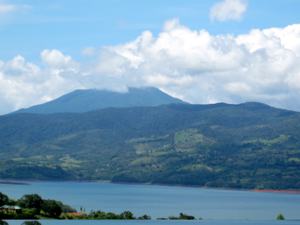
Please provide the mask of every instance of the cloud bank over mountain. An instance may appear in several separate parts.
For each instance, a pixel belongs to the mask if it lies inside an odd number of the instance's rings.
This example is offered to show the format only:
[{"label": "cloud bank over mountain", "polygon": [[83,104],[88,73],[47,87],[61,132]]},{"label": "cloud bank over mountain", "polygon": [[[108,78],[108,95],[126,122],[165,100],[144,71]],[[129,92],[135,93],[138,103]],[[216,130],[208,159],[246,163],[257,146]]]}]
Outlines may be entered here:
[{"label": "cloud bank over mountain", "polygon": [[236,103],[248,101],[258,101],[278,107],[296,110],[300,110],[299,96],[300,92],[300,24],[296,24],[281,28],[272,28],[263,30],[253,29],[249,33],[236,36],[232,34],[224,35],[212,35],[205,30],[193,30],[180,24],[179,19],[174,18],[166,21],[161,32],[155,38],[150,31],[145,31],[133,41],[113,46],[104,46],[100,49],[89,47],[81,51],[90,60],[82,63],[56,49],[46,49],[41,52],[41,63],[28,62],[20,55],[6,62],[0,60],[0,105],[2,114],[25,107],[45,102],[77,89],[97,88],[125,92],[128,86],[136,87],[149,86],[155,86],[173,96],[192,103],[206,104],[219,102]]}]

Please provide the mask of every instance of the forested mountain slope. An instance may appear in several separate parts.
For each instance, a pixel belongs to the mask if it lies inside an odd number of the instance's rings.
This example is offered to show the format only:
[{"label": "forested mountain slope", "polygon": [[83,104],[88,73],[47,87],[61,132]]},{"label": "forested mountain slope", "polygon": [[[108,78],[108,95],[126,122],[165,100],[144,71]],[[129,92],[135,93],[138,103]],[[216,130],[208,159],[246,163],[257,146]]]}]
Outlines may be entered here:
[{"label": "forested mountain slope", "polygon": [[296,112],[274,108],[260,103],[249,103],[234,105],[221,103],[212,105],[171,104],[153,107],[110,108],[82,113],[60,113],[47,115],[35,114],[13,114],[0,117],[0,178],[37,179],[70,180],[105,180],[117,182],[135,182],[177,184],[219,187],[272,189],[300,189],[300,114]]}]

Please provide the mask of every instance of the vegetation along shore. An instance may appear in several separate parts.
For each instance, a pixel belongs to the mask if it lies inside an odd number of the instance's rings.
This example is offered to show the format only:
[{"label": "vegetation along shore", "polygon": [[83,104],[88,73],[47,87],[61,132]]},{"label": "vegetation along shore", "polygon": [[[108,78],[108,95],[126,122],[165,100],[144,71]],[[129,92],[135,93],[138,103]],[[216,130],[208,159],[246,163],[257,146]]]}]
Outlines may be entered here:
[{"label": "vegetation along shore", "polygon": [[[24,196],[17,200],[10,199],[8,196],[0,192],[0,220],[3,219],[7,220],[14,219],[24,219],[28,220],[33,219],[59,219],[70,220],[74,219],[91,220],[151,220],[150,216],[146,214],[138,217],[134,216],[130,211],[125,211],[119,214],[117,214],[110,212],[107,213],[101,210],[95,211],[92,210],[90,213],[86,213],[82,206],[79,213],[73,208],[57,200],[43,199],[37,194],[29,194]],[[169,219],[172,220],[193,220],[197,219],[193,216],[182,213],[180,213],[178,217],[174,216],[170,216],[167,218],[158,218],[156,219],[165,220]]]}]

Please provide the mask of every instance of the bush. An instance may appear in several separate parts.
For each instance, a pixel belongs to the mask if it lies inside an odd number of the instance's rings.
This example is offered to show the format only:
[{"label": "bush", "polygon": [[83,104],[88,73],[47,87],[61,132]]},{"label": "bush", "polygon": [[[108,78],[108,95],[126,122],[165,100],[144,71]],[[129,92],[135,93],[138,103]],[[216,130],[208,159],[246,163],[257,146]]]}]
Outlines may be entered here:
[{"label": "bush", "polygon": [[13,213],[6,213],[0,212],[0,219],[13,219],[15,214]]},{"label": "bush", "polygon": [[0,218],[0,225],[7,225],[9,224],[5,221],[2,221]]},{"label": "bush", "polygon": [[285,220],[284,216],[281,214],[280,213],[277,217],[277,220]]},{"label": "bush", "polygon": [[14,219],[37,219],[37,218],[34,214],[28,213],[22,213],[18,214],[14,214],[13,220]]},{"label": "bush", "polygon": [[42,225],[40,222],[36,221],[25,221],[20,225]]}]

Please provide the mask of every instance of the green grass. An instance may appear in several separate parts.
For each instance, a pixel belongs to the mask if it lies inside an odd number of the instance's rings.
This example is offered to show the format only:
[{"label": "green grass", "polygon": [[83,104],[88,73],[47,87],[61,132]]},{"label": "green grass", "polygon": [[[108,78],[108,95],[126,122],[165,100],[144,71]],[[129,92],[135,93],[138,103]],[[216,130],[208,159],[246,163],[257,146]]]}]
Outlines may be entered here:
[{"label": "green grass", "polygon": [[41,156],[31,156],[33,157],[29,157],[29,159],[40,159],[40,160],[44,158]]},{"label": "green grass", "polygon": [[137,165],[146,164],[150,164],[156,162],[156,159],[152,157],[142,157],[144,158],[140,158],[131,162],[130,165]]},{"label": "green grass", "polygon": [[84,161],[80,161],[75,159],[68,156],[64,157],[63,157],[58,160],[62,161],[67,164],[80,164]]},{"label": "green grass", "polygon": [[55,156],[53,155],[46,155],[46,159],[49,160],[53,159]]},{"label": "green grass", "polygon": [[167,151],[170,146],[170,142],[169,144],[167,139],[168,135],[164,136],[160,136],[156,137],[153,136],[149,138],[143,137],[145,138],[132,139],[126,142],[127,143],[132,144],[132,145],[136,151],[137,154],[139,155],[150,152],[152,155],[152,152],[159,151]]},{"label": "green grass", "polygon": [[43,144],[43,148],[46,148],[52,150],[63,150],[65,149],[55,145],[49,145],[45,144],[44,146]]},{"label": "green grass", "polygon": [[279,173],[282,171],[278,169],[258,169],[256,173],[256,175],[267,175],[275,173]]},{"label": "green grass", "polygon": [[61,163],[60,166],[64,168],[70,168],[68,169],[72,168],[77,167],[75,168],[79,168],[82,166],[79,165],[67,163]]},{"label": "green grass", "polygon": [[76,133],[74,134],[63,136],[57,139],[59,141],[63,141],[71,139],[76,137],[79,135]]},{"label": "green grass", "polygon": [[17,161],[22,161],[26,159],[24,158],[18,157],[20,158],[13,158],[10,160]]},{"label": "green grass", "polygon": [[300,159],[298,158],[289,158],[288,161],[294,161],[298,163],[300,162]]},{"label": "green grass", "polygon": [[146,151],[152,150],[156,149],[152,147],[151,144],[147,143],[143,144],[133,145],[133,146],[136,150],[137,155],[138,154],[141,154],[145,152]]},{"label": "green grass", "polygon": [[164,136],[155,136],[147,137],[139,138],[131,139],[125,142],[128,143],[137,143],[151,141],[158,141],[166,138],[170,135],[166,135]]},{"label": "green grass", "polygon": [[63,157],[58,160],[61,162],[60,165],[61,166],[65,168],[79,168],[82,166],[78,164],[84,163],[82,162],[84,161],[80,161],[70,157],[68,155],[65,157]]},{"label": "green grass", "polygon": [[270,145],[278,143],[281,143],[287,140],[289,140],[287,139],[291,136],[289,135],[281,134],[280,136],[274,139],[269,139],[271,140],[264,139],[262,138],[249,141],[243,142],[246,143],[253,143],[260,142],[266,145]]},{"label": "green grass", "polygon": [[192,171],[195,170],[199,170],[204,169],[211,170],[213,169],[209,168],[206,166],[198,164],[191,164],[193,165],[188,165],[183,167],[179,169],[179,171],[182,170],[188,170]]},{"label": "green grass", "polygon": [[205,137],[204,136],[203,134],[197,133],[199,131],[196,129],[187,129],[189,130],[185,130],[178,132],[176,132],[174,136],[174,142],[176,146],[192,146],[198,143],[206,144],[215,142],[213,140]]},{"label": "green grass", "polygon": [[155,156],[158,156],[167,155],[168,153],[169,152],[164,152],[156,151],[152,153],[151,152],[151,156],[157,157]]}]

